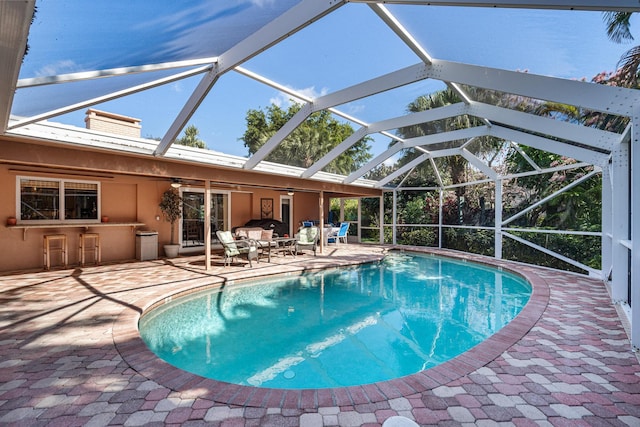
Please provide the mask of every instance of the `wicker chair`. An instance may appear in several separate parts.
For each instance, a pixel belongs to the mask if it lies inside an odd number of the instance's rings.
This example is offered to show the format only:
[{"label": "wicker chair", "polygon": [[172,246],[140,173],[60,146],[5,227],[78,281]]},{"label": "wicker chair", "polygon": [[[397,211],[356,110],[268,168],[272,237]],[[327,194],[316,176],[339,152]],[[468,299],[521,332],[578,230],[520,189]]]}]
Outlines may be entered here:
[{"label": "wicker chair", "polygon": [[316,256],[316,251],[319,238],[319,231],[318,227],[313,226],[311,227],[301,227],[296,235],[295,251],[297,254],[300,249],[309,249],[313,250],[314,256]]},{"label": "wicker chair", "polygon": [[252,260],[259,262],[258,255],[258,245],[255,240],[251,239],[234,240],[231,231],[216,231],[217,236],[224,249],[224,265],[227,266],[227,262],[231,266],[231,259],[238,257],[246,257],[249,263],[249,266],[252,267]]}]

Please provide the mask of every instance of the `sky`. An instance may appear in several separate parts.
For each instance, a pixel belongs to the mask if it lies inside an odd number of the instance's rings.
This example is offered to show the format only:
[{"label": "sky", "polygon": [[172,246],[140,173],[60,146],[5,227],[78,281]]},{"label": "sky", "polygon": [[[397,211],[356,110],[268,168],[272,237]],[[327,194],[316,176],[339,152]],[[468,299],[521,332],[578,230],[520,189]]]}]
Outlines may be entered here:
[{"label": "sky", "polygon": [[[157,3],[153,1],[94,0],[88,4],[81,0],[37,1],[38,10],[29,38],[30,49],[20,74],[21,78],[148,63],[216,55],[258,27],[260,23],[294,4],[297,0],[174,1]],[[434,58],[571,79],[589,79],[603,71],[613,71],[621,55],[635,44],[615,44],[607,39],[601,13],[594,12],[389,5],[388,8]],[[396,37],[367,5],[349,3],[274,47],[243,64],[244,68],[311,96],[326,94],[419,62],[418,58]],[[263,109],[272,103],[287,108],[290,97],[235,72],[228,72],[221,77],[189,122],[199,129],[201,138],[210,149],[246,157],[247,150],[240,139],[246,129],[245,114],[251,109]],[[142,119],[142,137],[162,137],[201,78],[192,78],[91,107]],[[415,84],[337,107],[342,111],[369,123],[406,114],[406,106],[417,97],[445,88],[441,82],[426,80]],[[118,88],[144,76],[127,79],[102,79],[86,84],[60,85],[36,91],[19,91],[13,110],[19,113],[41,103],[49,108]],[[50,120],[83,127],[85,107],[78,111]],[[373,142],[373,154],[384,150],[391,140],[378,135]],[[632,31],[637,28],[632,19]]]}]

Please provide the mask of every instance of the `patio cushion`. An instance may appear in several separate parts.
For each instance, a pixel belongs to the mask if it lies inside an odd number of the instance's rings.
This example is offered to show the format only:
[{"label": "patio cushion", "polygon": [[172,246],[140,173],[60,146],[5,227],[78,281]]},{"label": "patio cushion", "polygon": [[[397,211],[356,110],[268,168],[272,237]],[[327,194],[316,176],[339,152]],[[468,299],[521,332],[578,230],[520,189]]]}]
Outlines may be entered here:
[{"label": "patio cushion", "polygon": [[224,246],[225,251],[226,255],[230,257],[237,256],[239,253],[238,249],[235,243],[232,235],[230,231],[217,231],[216,233],[219,239]]},{"label": "patio cushion", "polygon": [[249,239],[259,240],[261,239],[263,230],[247,230],[246,232]]}]

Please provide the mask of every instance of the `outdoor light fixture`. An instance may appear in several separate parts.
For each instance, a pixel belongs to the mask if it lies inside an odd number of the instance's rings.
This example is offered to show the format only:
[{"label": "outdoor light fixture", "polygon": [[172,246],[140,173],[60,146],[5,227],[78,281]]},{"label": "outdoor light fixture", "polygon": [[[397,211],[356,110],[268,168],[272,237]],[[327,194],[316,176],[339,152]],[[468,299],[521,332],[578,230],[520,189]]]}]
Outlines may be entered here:
[{"label": "outdoor light fixture", "polygon": [[294,193],[293,189],[289,189],[288,188],[287,193],[289,196],[293,196],[294,194]]},{"label": "outdoor light fixture", "polygon": [[181,187],[181,183],[179,178],[172,178],[171,187],[176,188],[177,188]]}]

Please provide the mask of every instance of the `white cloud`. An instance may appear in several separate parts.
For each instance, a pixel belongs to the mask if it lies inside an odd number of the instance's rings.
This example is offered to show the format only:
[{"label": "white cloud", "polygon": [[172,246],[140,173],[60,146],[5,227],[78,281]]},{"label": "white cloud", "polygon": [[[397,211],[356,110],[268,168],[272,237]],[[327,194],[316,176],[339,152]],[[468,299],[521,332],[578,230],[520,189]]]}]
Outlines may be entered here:
[{"label": "white cloud", "polygon": [[38,77],[51,76],[75,72],[78,71],[79,68],[75,62],[71,60],[61,60],[43,67],[34,74]]},{"label": "white cloud", "polygon": [[351,115],[355,115],[364,111],[366,107],[364,105],[360,104],[349,104],[348,113]]},{"label": "white cloud", "polygon": [[[283,92],[279,92],[276,96],[270,99],[270,103],[274,104],[283,109],[287,108],[293,104],[293,102],[304,103],[305,101],[296,97]],[[301,89],[293,89],[302,96],[313,99],[328,94],[328,89],[324,88],[319,92],[315,89],[314,85],[310,87]]]},{"label": "white cloud", "polygon": [[274,4],[275,1],[273,0],[252,0],[251,3],[256,6],[259,7],[263,7],[265,6]]},{"label": "white cloud", "polygon": [[386,166],[394,166],[397,161],[398,160],[394,157],[391,157],[382,162]]}]

